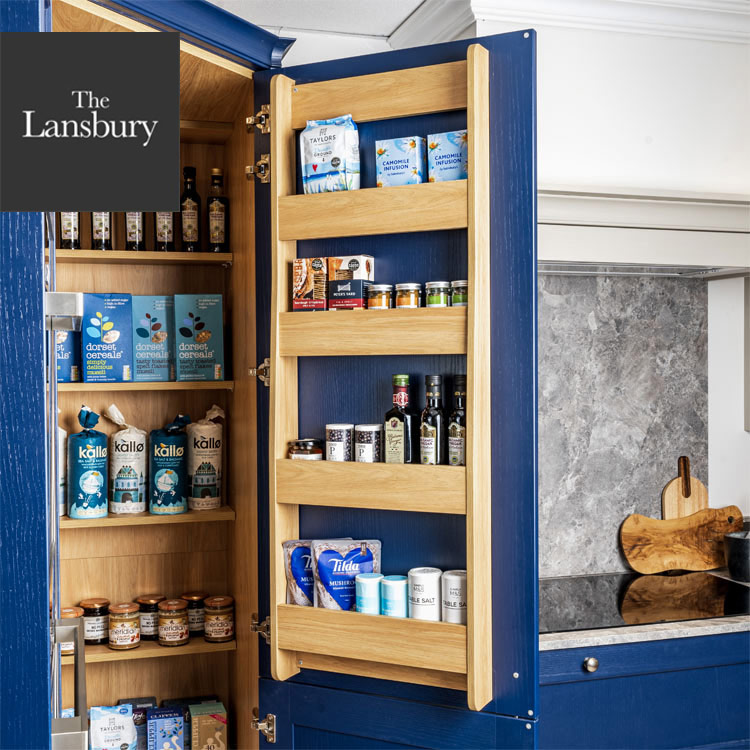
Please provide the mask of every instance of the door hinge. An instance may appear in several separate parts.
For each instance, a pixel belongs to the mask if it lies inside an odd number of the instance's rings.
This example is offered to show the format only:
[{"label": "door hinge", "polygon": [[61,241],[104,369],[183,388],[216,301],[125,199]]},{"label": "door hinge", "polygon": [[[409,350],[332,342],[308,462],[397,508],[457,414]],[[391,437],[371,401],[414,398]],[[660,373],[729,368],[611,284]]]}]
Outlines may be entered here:
[{"label": "door hinge", "polygon": [[249,180],[254,176],[258,178],[262,183],[267,183],[271,180],[270,154],[262,154],[260,159],[254,165],[246,166],[245,169],[246,178]]},{"label": "door hinge", "polygon": [[247,132],[252,132],[253,126],[257,127],[263,135],[270,133],[271,127],[270,108],[270,104],[262,104],[259,112],[252,116],[248,116],[246,119]]},{"label": "door hinge", "polygon": [[270,359],[265,357],[263,363],[254,368],[249,368],[249,375],[252,377],[257,377],[263,382],[266,387],[270,387],[271,372]]},{"label": "door hinge", "polygon": [[270,616],[267,616],[261,623],[258,619],[257,613],[253,613],[251,623],[251,631],[257,633],[263,637],[268,645],[270,642],[271,638],[270,631]]},{"label": "door hinge", "polygon": [[267,714],[263,720],[259,718],[259,708],[253,708],[253,717],[251,721],[251,728],[262,733],[268,743],[276,743],[276,716],[273,714]]}]

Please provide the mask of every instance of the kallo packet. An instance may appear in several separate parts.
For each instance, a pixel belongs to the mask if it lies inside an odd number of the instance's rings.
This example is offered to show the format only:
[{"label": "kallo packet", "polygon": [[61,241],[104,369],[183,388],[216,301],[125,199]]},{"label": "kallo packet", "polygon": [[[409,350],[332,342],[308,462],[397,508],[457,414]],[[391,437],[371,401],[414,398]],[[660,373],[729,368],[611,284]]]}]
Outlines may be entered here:
[{"label": "kallo packet", "polygon": [[360,573],[379,573],[381,560],[381,541],[375,540],[333,539],[335,540],[313,540],[311,547],[312,551],[315,592],[317,596],[317,606],[330,609],[356,610],[356,575]]},{"label": "kallo packet", "polygon": [[112,403],[105,412],[106,417],[119,426],[125,428],[111,435],[109,481],[109,511],[114,514],[128,514],[144,512],[146,508],[147,436],[145,431],[127,424],[121,411]]},{"label": "kallo packet", "polygon": [[324,120],[309,120],[306,127],[300,134],[300,146],[303,188],[305,194],[360,189],[360,163],[358,130],[350,114],[338,117]]},{"label": "kallo packet", "polygon": [[188,437],[187,445],[188,502],[190,510],[205,510],[218,508],[221,504],[223,427],[222,421],[226,415],[218,405],[213,405],[206,413],[205,418],[185,426]]},{"label": "kallo packet", "polygon": [[83,406],[77,416],[83,431],[69,435],[67,443],[68,453],[68,465],[67,476],[68,480],[67,497],[68,517],[73,518],[98,518],[107,516],[107,435],[94,429],[100,417],[87,406]]},{"label": "kallo packet", "polygon": [[185,513],[187,509],[187,435],[184,427],[191,422],[190,417],[186,415],[178,415],[173,422],[167,424],[164,428],[150,431],[149,510],[152,514],[170,515]]}]

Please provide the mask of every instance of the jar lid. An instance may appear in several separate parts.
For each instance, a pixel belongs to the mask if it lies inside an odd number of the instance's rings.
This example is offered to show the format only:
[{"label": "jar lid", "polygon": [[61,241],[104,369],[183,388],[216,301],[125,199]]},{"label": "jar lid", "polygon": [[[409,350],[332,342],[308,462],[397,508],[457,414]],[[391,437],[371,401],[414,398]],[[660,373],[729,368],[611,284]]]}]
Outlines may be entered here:
[{"label": "jar lid", "polygon": [[110,614],[127,614],[137,612],[139,611],[139,605],[135,603],[129,602],[126,602],[110,606]]},{"label": "jar lid", "polygon": [[204,591],[191,591],[181,594],[180,598],[184,600],[191,601],[197,601],[206,599],[209,595],[209,593]]},{"label": "jar lid", "polygon": [[382,424],[364,424],[360,425],[356,425],[354,429],[361,432],[373,432],[380,431],[384,428]]},{"label": "jar lid", "polygon": [[425,289],[440,288],[450,288],[450,283],[446,281],[434,281],[430,282],[425,282]]},{"label": "jar lid", "polygon": [[451,282],[452,287],[456,288],[457,287],[468,287],[468,281],[466,280],[456,280]]},{"label": "jar lid", "polygon": [[187,602],[183,599],[170,599],[162,601],[158,604],[159,610],[164,611],[178,611],[183,610],[187,608]]},{"label": "jar lid", "polygon": [[206,607],[211,608],[222,608],[231,606],[234,602],[233,597],[229,596],[219,595],[221,596],[212,596],[206,599],[205,603]]},{"label": "jar lid", "polygon": [[105,598],[90,598],[79,601],[79,605],[85,609],[92,609],[101,608],[109,605],[110,601]]},{"label": "jar lid", "polygon": [[311,438],[304,438],[295,440],[288,441],[288,447],[321,447],[322,449],[323,442],[321,439]]},{"label": "jar lid", "polygon": [[388,292],[393,290],[393,285],[387,284],[372,284],[369,288],[368,292],[371,295],[384,292]]},{"label": "jar lid", "polygon": [[407,580],[407,576],[401,575],[389,575],[384,577],[381,581],[381,585],[392,586],[401,586],[406,584]]},{"label": "jar lid", "polygon": [[161,594],[146,594],[148,595],[143,595],[136,598],[135,601],[140,604],[157,604],[161,601],[165,599],[165,596]]},{"label": "jar lid", "polygon": [[71,607],[61,608],[61,618],[75,618],[83,616],[83,609],[79,606],[75,606]]},{"label": "jar lid", "polygon": [[354,428],[354,424],[340,424],[326,424],[326,430],[348,430]]},{"label": "jar lid", "polygon": [[404,283],[395,285],[396,291],[421,291],[421,284],[417,283]]}]

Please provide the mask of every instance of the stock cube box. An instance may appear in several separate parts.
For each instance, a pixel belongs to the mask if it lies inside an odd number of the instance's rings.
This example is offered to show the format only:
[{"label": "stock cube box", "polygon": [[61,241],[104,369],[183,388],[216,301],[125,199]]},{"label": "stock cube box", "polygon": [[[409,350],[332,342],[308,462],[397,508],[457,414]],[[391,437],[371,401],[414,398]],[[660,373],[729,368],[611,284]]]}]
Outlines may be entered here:
[{"label": "stock cube box", "polygon": [[376,140],[376,187],[385,187],[424,183],[426,178],[426,143],[424,137],[416,136],[412,136],[386,140]]},{"label": "stock cube box", "polygon": [[176,381],[224,381],[223,315],[221,294],[198,294],[196,295],[174,295],[174,309],[176,336]]},{"label": "stock cube box", "polygon": [[84,382],[125,382],[132,381],[132,327],[131,294],[84,294],[84,307],[82,329],[82,373]]},{"label": "stock cube box", "polygon": [[184,737],[184,723],[182,713],[178,708],[153,708],[147,710],[147,737],[148,741],[147,750],[162,750],[166,747],[170,750],[185,750]]},{"label": "stock cube box", "polygon": [[427,135],[428,151],[428,166],[429,182],[451,181],[468,178],[468,153],[467,130],[461,130]]},{"label": "stock cube box", "polygon": [[81,378],[81,333],[77,331],[54,331],[55,343],[57,379],[58,383],[80,382]]},{"label": "stock cube box", "polygon": [[221,702],[205,703],[190,706],[191,742],[193,750],[202,750],[206,748],[221,748],[227,746],[227,716],[225,708]]},{"label": "stock cube box", "polygon": [[174,299],[172,295],[160,296],[139,296],[133,295],[132,300],[134,378],[135,382],[162,382],[175,380],[175,330]]}]

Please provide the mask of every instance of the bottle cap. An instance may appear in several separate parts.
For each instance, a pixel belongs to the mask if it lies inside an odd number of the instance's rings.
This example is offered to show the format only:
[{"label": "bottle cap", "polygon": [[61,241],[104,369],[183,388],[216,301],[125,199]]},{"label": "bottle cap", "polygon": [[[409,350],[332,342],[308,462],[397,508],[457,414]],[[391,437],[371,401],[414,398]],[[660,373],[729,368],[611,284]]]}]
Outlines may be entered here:
[{"label": "bottle cap", "polygon": [[409,386],[409,374],[393,374],[392,379],[393,385],[402,386]]},{"label": "bottle cap", "polygon": [[460,374],[454,376],[453,380],[454,390],[460,390],[465,391],[466,387],[466,374]]},{"label": "bottle cap", "polygon": [[427,386],[436,385],[442,385],[442,376],[438,375],[425,375],[425,383]]},{"label": "bottle cap", "polygon": [[188,178],[195,179],[196,175],[196,168],[192,166],[185,166],[183,169],[183,174],[184,178]]}]

